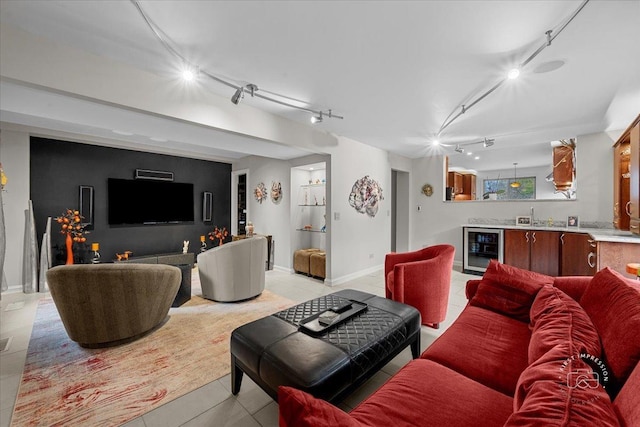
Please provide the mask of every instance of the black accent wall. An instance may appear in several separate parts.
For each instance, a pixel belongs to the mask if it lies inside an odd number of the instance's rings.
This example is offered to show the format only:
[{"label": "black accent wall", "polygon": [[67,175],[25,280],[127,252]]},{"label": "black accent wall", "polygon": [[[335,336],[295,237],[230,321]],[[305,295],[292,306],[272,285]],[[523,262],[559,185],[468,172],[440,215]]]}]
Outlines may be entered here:
[{"label": "black accent wall", "polygon": [[[78,209],[79,185],[94,186],[94,225],[87,237],[87,249],[91,242],[99,242],[102,261],[112,261],[116,254],[129,250],[136,256],[182,251],[183,240],[190,240],[189,252],[200,253],[200,235],[207,235],[215,226],[231,228],[231,164],[105,147],[79,143],[32,137],[30,144],[30,198],[33,204],[36,229],[39,245],[45,230],[47,218],[59,216],[67,209]],[[124,226],[109,226],[107,215],[107,178],[134,179],[135,168],[173,172],[175,182],[194,183],[194,218],[194,223]],[[60,226],[52,219],[51,236],[53,265],[63,264],[65,260],[64,237],[60,232]],[[204,191],[213,193],[213,212],[212,221],[204,223],[202,219],[202,204]],[[77,247],[75,262],[88,262],[89,252]],[[207,238],[207,244],[210,248],[214,243]]]}]

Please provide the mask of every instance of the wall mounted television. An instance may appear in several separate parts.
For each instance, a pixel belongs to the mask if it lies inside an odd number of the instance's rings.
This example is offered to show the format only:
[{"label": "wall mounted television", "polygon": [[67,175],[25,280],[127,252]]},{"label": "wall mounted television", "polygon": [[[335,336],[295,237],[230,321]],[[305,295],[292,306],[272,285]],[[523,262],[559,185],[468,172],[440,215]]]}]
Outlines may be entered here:
[{"label": "wall mounted television", "polygon": [[192,183],[182,183],[139,179],[135,180],[112,178],[108,178],[108,224],[113,225],[166,224],[173,223],[194,222],[194,187]]}]

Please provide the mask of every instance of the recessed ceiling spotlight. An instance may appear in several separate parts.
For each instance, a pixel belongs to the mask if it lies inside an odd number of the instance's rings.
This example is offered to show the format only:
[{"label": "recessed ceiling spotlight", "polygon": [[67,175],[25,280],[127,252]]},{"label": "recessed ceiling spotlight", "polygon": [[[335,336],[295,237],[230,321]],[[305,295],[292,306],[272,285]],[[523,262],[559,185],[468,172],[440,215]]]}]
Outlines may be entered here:
[{"label": "recessed ceiling spotlight", "polygon": [[126,136],[130,136],[135,135],[132,133],[127,131],[113,130],[111,131],[114,133],[120,135]]},{"label": "recessed ceiling spotlight", "polygon": [[550,61],[542,63],[535,67],[533,70],[534,73],[545,73],[550,72],[556,70],[560,68],[565,64],[565,60],[552,60],[554,61]]},{"label": "recessed ceiling spotlight", "polygon": [[519,74],[520,76],[520,71],[518,68],[514,68],[508,71],[510,72],[507,73],[507,77],[512,80],[518,78]]},{"label": "recessed ceiling spotlight", "polygon": [[480,156],[475,156],[474,158],[475,160],[479,160],[480,158]]},{"label": "recessed ceiling spotlight", "polygon": [[469,155],[469,156],[473,154],[473,153],[469,151],[468,153],[467,151],[467,155]]}]

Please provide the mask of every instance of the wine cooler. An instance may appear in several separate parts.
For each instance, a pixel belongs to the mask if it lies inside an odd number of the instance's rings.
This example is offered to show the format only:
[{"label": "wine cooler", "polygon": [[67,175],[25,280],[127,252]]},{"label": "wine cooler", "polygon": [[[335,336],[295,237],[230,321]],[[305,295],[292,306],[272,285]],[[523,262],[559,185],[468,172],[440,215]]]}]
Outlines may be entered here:
[{"label": "wine cooler", "polygon": [[504,242],[502,229],[479,228],[463,227],[463,270],[465,273],[478,274],[483,274],[491,259],[496,259],[500,262],[503,262],[503,252]]}]

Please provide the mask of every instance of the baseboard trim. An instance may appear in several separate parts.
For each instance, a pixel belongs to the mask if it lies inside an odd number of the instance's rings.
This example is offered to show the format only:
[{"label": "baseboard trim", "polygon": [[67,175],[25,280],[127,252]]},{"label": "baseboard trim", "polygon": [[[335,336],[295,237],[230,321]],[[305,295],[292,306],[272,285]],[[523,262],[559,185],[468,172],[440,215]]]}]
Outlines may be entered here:
[{"label": "baseboard trim", "polygon": [[330,279],[325,279],[325,284],[329,286],[335,286],[340,285],[347,282],[370,274],[376,273],[384,268],[384,264],[379,264],[381,265],[371,267],[367,269],[362,270],[342,276],[338,278],[329,280]]}]

